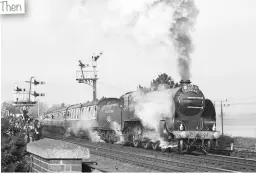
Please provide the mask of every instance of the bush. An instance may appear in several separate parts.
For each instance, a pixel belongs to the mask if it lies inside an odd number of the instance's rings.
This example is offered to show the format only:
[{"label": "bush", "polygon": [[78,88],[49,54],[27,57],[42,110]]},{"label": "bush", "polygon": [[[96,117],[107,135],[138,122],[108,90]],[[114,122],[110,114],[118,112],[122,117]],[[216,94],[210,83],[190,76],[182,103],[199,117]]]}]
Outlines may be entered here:
[{"label": "bush", "polygon": [[234,138],[230,135],[221,135],[218,141],[219,143],[219,148],[221,149],[225,149],[226,147],[230,147],[231,143],[234,143]]},{"label": "bush", "polygon": [[26,155],[28,155],[26,151],[26,143],[24,137],[24,136],[20,131],[15,135],[10,135],[9,133],[9,129],[11,125],[9,124],[8,120],[2,119],[1,130],[2,130],[1,135],[1,172],[29,172],[29,166],[26,161],[25,159]]}]

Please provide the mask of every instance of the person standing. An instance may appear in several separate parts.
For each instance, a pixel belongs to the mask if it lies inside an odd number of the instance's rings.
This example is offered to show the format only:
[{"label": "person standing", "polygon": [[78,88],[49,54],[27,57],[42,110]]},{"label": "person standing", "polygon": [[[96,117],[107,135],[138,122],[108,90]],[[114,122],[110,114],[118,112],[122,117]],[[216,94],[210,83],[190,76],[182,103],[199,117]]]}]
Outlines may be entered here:
[{"label": "person standing", "polygon": [[26,122],[24,127],[25,137],[25,142],[28,143],[29,143],[29,139],[30,141],[29,136],[29,132],[30,130],[28,122]]},{"label": "person standing", "polygon": [[35,139],[35,128],[33,123],[31,120],[29,127],[29,138],[30,142],[33,142]]},{"label": "person standing", "polygon": [[40,122],[38,121],[35,128],[36,138],[36,140],[40,140],[41,139],[42,131],[42,127]]}]

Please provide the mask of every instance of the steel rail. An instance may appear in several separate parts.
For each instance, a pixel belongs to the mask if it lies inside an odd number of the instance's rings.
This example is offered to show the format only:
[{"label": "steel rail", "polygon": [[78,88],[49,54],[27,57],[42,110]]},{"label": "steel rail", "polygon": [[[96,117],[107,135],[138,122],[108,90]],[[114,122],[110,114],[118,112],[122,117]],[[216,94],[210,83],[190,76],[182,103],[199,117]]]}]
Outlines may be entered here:
[{"label": "steel rail", "polygon": [[[90,148],[90,152],[93,154],[103,156],[121,161],[139,165],[140,166],[148,168],[155,170],[166,172],[220,172],[235,172],[237,171],[219,168],[208,166],[197,164],[191,164],[190,160],[188,163],[187,163],[183,161],[174,160],[171,158],[162,158],[161,156],[162,159],[156,157],[152,157],[152,155],[139,154],[135,152],[126,152],[121,149],[117,150],[115,150],[111,148],[99,146],[99,144],[93,144],[89,143],[81,142],[81,138],[76,140],[74,138],[71,140],[66,139],[68,138],[63,138],[62,140]],[[50,136],[50,138],[55,138],[52,136]],[[60,139],[59,137],[56,139]]]}]

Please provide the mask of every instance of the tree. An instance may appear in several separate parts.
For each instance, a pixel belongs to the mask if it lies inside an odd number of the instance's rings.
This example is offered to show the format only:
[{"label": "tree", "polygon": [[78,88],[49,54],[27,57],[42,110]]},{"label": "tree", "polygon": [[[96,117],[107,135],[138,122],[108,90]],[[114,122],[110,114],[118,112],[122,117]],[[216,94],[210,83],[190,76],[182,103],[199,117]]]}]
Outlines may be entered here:
[{"label": "tree", "polygon": [[29,165],[27,162],[26,158],[28,154],[26,151],[26,143],[24,138],[24,134],[21,131],[21,130],[14,135],[10,135],[9,132],[10,126],[11,126],[9,121],[8,118],[1,118],[1,172],[29,172]]},{"label": "tree", "polygon": [[61,106],[59,107],[64,108],[66,106],[65,103],[61,103]]},{"label": "tree", "polygon": [[4,101],[6,102],[2,102],[1,107],[1,113],[3,117],[7,116],[8,114],[6,113],[9,113],[9,115],[14,114],[20,114],[20,109],[17,107],[13,106],[11,101]]},{"label": "tree", "polygon": [[173,79],[165,73],[162,74],[160,74],[155,80],[154,78],[150,85],[152,89],[153,88],[155,90],[157,90],[159,84],[167,84],[171,87],[169,88],[173,88],[177,86],[177,83],[175,84]]},{"label": "tree", "polygon": [[61,108],[61,104],[53,104],[47,111],[49,112],[57,110]]}]

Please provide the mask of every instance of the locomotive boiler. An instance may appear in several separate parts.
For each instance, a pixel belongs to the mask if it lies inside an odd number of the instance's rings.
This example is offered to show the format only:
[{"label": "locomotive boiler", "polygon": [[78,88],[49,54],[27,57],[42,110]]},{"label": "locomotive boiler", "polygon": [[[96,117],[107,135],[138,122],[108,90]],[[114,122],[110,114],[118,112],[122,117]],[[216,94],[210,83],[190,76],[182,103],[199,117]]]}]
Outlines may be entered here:
[{"label": "locomotive boiler", "polygon": [[[134,92],[129,92],[123,95],[119,98],[103,98],[97,101],[74,105],[51,112],[47,113],[45,119],[44,123],[45,128],[58,127],[64,132],[69,132],[74,135],[74,131],[78,135],[86,134],[85,128],[89,125],[92,130],[96,131],[102,140],[108,143],[114,143],[118,141],[122,138],[124,144],[129,144],[137,147],[152,148],[156,150],[162,147],[160,141],[153,141],[143,133],[150,131],[154,131],[158,132],[159,139],[165,142],[172,147],[177,147],[180,153],[193,151],[199,149],[205,152],[210,150],[210,148],[214,147],[220,135],[216,130],[216,115],[214,105],[210,100],[205,98],[201,90],[195,85],[190,84],[190,80],[182,80],[173,98],[172,99],[175,104],[175,110],[174,117],[165,116],[167,117],[159,116],[158,130],[151,130],[143,125],[142,120],[135,114],[133,97]],[[160,90],[172,90],[166,85],[161,85]]]}]

